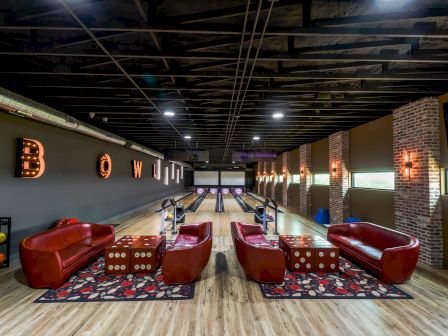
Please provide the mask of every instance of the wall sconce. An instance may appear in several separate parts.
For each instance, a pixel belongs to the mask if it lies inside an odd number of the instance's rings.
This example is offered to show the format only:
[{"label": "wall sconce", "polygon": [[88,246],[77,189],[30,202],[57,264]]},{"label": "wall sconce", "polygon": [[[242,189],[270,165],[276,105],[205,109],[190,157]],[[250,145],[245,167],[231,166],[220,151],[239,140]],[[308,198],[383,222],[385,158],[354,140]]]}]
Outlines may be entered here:
[{"label": "wall sconce", "polygon": [[404,157],[405,165],[405,174],[410,180],[411,174],[411,169],[413,168],[413,164],[411,160],[411,155],[406,152],[405,153]]},{"label": "wall sconce", "polygon": [[304,175],[304,171],[303,167],[300,167],[300,174],[302,178]]},{"label": "wall sconce", "polygon": [[336,163],[332,163],[332,176],[335,177],[337,172],[337,167]]},{"label": "wall sconce", "polygon": [[285,170],[283,170],[283,176],[286,177],[287,173],[287,171]]}]

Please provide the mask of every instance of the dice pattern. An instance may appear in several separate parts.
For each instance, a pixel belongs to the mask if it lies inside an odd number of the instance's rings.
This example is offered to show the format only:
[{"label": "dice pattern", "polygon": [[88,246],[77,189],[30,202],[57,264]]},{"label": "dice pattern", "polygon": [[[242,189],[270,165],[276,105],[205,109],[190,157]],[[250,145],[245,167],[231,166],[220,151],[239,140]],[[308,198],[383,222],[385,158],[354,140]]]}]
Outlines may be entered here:
[{"label": "dice pattern", "polygon": [[283,251],[285,258],[286,265],[290,272],[337,272],[339,269],[339,252],[338,248],[319,236],[303,235],[304,236],[281,235],[279,241],[279,246]]},{"label": "dice pattern", "polygon": [[130,255],[130,241],[122,238],[110,246],[105,249],[105,274],[124,274],[129,273]]},{"label": "dice pattern", "polygon": [[110,274],[145,273],[152,272],[156,272],[157,268],[161,265],[166,248],[165,236],[125,236],[106,248],[105,255],[105,273]]},{"label": "dice pattern", "polygon": [[132,247],[131,259],[131,263],[130,268],[133,273],[151,273],[155,272],[162,263],[162,259],[166,249],[166,244],[165,237],[161,236],[159,237],[155,236],[147,237],[144,236],[134,243]]}]

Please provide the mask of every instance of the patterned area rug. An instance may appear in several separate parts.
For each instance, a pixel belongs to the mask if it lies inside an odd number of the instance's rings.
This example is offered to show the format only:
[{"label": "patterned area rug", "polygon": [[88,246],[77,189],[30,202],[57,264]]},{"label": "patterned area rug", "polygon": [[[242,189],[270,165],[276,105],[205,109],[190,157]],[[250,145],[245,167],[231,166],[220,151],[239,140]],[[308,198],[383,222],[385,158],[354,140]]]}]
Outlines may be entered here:
[{"label": "patterned area rug", "polygon": [[[264,297],[270,299],[413,299],[410,295],[393,285],[383,283],[343,257],[340,257],[340,270],[336,273],[290,273],[287,269],[286,271],[283,285],[271,284],[259,284]],[[277,241],[270,241],[273,246],[279,245]]]},{"label": "patterned area rug", "polygon": [[69,302],[87,302],[110,301],[138,301],[161,300],[189,300],[194,298],[195,286],[195,282],[184,285],[178,285],[166,286],[162,280],[161,267],[156,273],[140,274],[104,274],[104,258],[102,255],[93,263],[83,270],[70,277],[68,281],[62,286],[55,290],[49,290],[33,302],[40,303]]}]

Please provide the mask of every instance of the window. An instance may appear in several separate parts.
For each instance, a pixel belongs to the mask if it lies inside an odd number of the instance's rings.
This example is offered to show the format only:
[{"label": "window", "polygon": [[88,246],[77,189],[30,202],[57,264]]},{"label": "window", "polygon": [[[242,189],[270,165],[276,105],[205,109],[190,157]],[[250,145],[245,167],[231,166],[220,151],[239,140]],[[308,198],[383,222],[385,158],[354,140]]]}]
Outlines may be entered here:
[{"label": "window", "polygon": [[156,173],[156,179],[159,180],[161,179],[162,172],[161,171],[161,159],[159,159],[157,160]]},{"label": "window", "polygon": [[171,167],[171,179],[174,180],[175,178],[175,166],[172,162]]},{"label": "window", "polygon": [[313,184],[316,185],[326,185],[326,186],[330,185],[330,175],[327,173],[323,173],[325,174],[314,174],[313,177]]},{"label": "window", "polygon": [[267,182],[272,182],[272,175],[268,175],[267,180]]},{"label": "window", "polygon": [[164,184],[167,185],[169,184],[169,168],[167,165],[164,170],[165,170],[164,179]]},{"label": "window", "polygon": [[181,166],[180,169],[180,179],[184,179],[184,166]]},{"label": "window", "polygon": [[295,174],[297,175],[292,175],[292,183],[295,184],[300,184],[300,174]]},{"label": "window", "polygon": [[355,188],[380,189],[389,190],[394,190],[394,172],[374,172],[370,173],[352,173],[352,187]]},{"label": "window", "polygon": [[277,182],[279,183],[283,183],[283,175],[277,175]]},{"label": "window", "polygon": [[176,183],[178,183],[179,185],[180,181],[180,170],[179,167],[176,171]]}]

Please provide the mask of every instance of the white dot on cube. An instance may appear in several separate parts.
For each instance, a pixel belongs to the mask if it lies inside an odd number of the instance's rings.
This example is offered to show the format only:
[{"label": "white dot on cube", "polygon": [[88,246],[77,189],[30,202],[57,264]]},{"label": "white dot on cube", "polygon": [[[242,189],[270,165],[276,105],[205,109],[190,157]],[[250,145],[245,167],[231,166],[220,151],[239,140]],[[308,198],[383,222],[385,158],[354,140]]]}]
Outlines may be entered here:
[{"label": "white dot on cube", "polygon": [[311,264],[309,263],[307,263],[306,266],[309,270],[311,268]]},{"label": "white dot on cube", "polygon": [[146,267],[148,270],[151,269],[152,265],[151,267],[151,264],[147,264],[149,265],[146,265]]},{"label": "white dot on cube", "polygon": [[306,252],[306,256],[309,257],[311,256],[311,252],[307,251],[309,252]]},{"label": "white dot on cube", "polygon": [[147,254],[147,257],[151,257],[152,255],[152,253],[151,252],[147,252],[146,256]]},{"label": "white dot on cube", "polygon": [[320,269],[323,269],[324,268],[324,264],[322,263],[320,263],[319,266]]},{"label": "white dot on cube", "polygon": [[298,257],[300,256],[300,252],[295,252],[295,256]]},{"label": "white dot on cube", "polygon": [[126,266],[125,265],[121,265],[120,268],[121,270],[125,270],[126,268]]},{"label": "white dot on cube", "polygon": [[146,258],[146,253],[142,252],[140,253],[140,257],[144,258],[145,256]]},{"label": "white dot on cube", "polygon": [[139,266],[141,267],[140,268],[143,270],[145,269],[145,265],[143,264]]},{"label": "white dot on cube", "polygon": [[120,253],[115,253],[115,258],[119,258],[120,257]]},{"label": "white dot on cube", "polygon": [[125,258],[126,256],[127,255],[123,252],[122,254],[121,252],[121,258]]},{"label": "white dot on cube", "polygon": [[332,258],[335,257],[335,252],[331,252],[330,255]]},{"label": "white dot on cube", "polygon": [[300,264],[298,263],[296,263],[295,266],[296,269],[299,269],[300,268]]},{"label": "white dot on cube", "polygon": [[140,256],[140,253],[139,252],[135,252],[134,256],[137,258],[141,257]]},{"label": "white dot on cube", "polygon": [[113,270],[113,265],[109,265],[108,268],[109,270]]},{"label": "white dot on cube", "polygon": [[299,260],[303,263],[305,262],[305,258],[303,257]]},{"label": "white dot on cube", "polygon": [[135,266],[134,264],[134,269],[138,270],[140,267],[137,263]]},{"label": "white dot on cube", "polygon": [[323,257],[324,256],[324,252],[319,252],[319,257]]},{"label": "white dot on cube", "polygon": [[332,264],[330,265],[331,269],[335,269],[336,265],[334,264]]},{"label": "white dot on cube", "polygon": [[116,265],[114,266],[115,270],[119,270],[120,266],[118,265]]},{"label": "white dot on cube", "polygon": [[109,258],[113,258],[114,257],[114,253],[109,253],[108,257],[109,255]]}]

